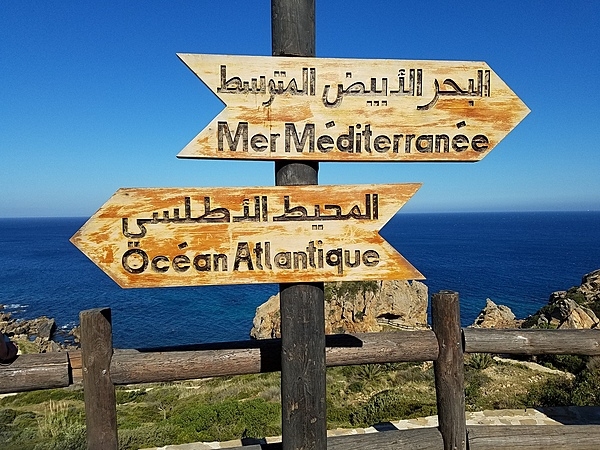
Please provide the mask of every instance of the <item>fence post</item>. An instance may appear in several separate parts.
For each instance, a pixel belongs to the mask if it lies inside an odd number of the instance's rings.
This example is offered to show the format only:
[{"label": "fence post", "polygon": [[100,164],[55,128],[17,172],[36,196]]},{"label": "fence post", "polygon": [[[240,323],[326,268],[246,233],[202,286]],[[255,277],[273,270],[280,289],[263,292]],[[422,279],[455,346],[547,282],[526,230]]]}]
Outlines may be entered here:
[{"label": "fence post", "polygon": [[[281,386],[282,406],[282,449],[287,450],[325,450],[327,445],[325,392],[326,388],[325,355],[324,297],[324,283],[280,284],[280,299],[282,346]],[[315,0],[271,0],[272,47],[273,56],[315,56]],[[275,162],[276,185],[281,186],[318,184],[318,161],[298,162],[279,160]]]},{"label": "fence post", "polygon": [[91,450],[117,450],[118,446],[117,430],[115,389],[110,376],[110,365],[113,351],[112,340],[111,308],[97,308],[80,312],[81,339],[84,393],[86,424],[87,448]]},{"label": "fence post", "polygon": [[442,291],[432,296],[431,312],[432,316],[432,327],[438,340],[439,350],[438,358],[434,363],[434,371],[439,427],[444,443],[444,450],[466,450],[466,422],[465,411],[463,347],[460,321],[459,294],[451,291]]}]

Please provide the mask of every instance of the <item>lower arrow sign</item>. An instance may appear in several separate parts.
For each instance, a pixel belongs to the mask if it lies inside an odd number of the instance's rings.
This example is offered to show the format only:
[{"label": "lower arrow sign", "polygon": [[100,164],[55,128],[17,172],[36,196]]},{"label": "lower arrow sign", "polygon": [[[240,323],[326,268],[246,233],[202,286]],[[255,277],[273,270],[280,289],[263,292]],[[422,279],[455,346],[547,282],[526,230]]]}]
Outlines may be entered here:
[{"label": "lower arrow sign", "polygon": [[70,240],[76,246],[123,288],[234,284],[364,280],[371,279],[423,279],[422,275],[377,233],[419,188],[421,184],[387,184],[380,185],[306,186],[234,188],[184,188],[120,189],[97,211]]}]

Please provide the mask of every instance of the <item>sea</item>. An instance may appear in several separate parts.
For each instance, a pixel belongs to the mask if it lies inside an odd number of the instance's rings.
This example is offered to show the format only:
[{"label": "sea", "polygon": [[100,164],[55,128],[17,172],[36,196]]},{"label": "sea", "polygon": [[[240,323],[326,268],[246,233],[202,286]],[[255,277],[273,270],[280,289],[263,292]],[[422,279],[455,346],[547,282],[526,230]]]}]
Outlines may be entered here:
[{"label": "sea", "polygon": [[[29,319],[44,315],[55,319],[60,330],[68,330],[78,323],[79,312],[89,308],[110,307],[112,311],[113,343],[116,348],[143,348],[247,340],[256,308],[279,290],[277,284],[264,284],[146,289],[121,289],[93,263],[69,242],[69,238],[84,224],[85,218],[20,218],[0,220],[0,303],[14,318]],[[472,323],[489,298],[496,303],[509,306],[518,317],[524,318],[546,304],[551,293],[580,284],[583,275],[600,268],[600,212],[499,212],[495,213],[399,213],[382,229],[381,234],[424,275],[430,294],[444,290],[459,292],[463,326]]]}]

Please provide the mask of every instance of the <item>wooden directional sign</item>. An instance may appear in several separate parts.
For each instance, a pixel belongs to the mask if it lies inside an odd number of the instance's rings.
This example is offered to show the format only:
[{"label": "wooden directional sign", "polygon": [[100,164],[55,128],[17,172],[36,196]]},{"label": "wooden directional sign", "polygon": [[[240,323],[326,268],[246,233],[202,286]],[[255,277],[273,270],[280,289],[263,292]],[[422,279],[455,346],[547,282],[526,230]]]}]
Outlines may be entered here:
[{"label": "wooden directional sign", "polygon": [[259,160],[298,159],[325,161],[476,161],[481,159],[528,114],[529,109],[484,62],[464,62],[264,57],[179,54],[180,59],[226,104],[225,109],[178,154],[183,158],[255,159]]},{"label": "wooden directional sign", "polygon": [[122,287],[151,287],[290,282],[337,281],[373,279],[423,279],[422,275],[379,235],[378,231],[419,188],[421,184],[391,184],[385,185],[312,186],[240,188],[192,188],[120,189],[88,221],[70,240],[75,245]]}]

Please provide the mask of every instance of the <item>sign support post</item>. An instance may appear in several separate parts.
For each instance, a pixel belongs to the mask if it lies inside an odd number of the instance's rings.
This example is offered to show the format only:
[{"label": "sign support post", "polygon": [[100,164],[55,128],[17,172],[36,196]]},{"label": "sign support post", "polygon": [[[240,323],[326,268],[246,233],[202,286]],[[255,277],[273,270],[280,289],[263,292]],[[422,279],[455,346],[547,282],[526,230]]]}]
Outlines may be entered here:
[{"label": "sign support post", "polygon": [[[282,438],[284,450],[300,449],[325,450],[327,446],[326,407],[325,333],[324,324],[324,283],[303,283],[299,284],[280,284],[280,300],[282,347],[281,393],[282,405]],[[315,0],[272,0],[272,56],[315,56]],[[318,161],[291,162],[275,160],[275,182],[277,186],[304,185],[318,184]]]}]

